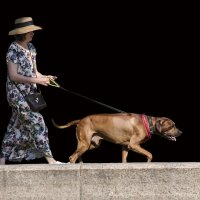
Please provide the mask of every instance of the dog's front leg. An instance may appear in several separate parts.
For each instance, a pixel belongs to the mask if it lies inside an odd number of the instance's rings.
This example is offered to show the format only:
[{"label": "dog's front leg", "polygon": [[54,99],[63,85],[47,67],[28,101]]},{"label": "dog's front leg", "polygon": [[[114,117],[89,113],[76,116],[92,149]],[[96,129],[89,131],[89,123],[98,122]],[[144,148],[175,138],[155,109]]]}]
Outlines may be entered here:
[{"label": "dog's front leg", "polygon": [[128,147],[123,145],[122,148],[122,161],[123,163],[127,163],[128,149]]},{"label": "dog's front leg", "polygon": [[129,144],[128,149],[134,150],[133,151],[143,155],[147,157],[147,162],[151,162],[153,157],[151,153],[141,147],[140,145],[136,144]]}]

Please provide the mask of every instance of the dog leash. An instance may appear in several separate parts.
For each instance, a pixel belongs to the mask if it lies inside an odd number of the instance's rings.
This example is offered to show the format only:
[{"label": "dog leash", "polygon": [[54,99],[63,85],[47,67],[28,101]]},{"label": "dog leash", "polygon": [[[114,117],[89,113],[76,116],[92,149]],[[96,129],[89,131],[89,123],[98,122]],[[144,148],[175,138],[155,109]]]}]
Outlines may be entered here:
[{"label": "dog leash", "polygon": [[126,112],[111,106],[95,100],[88,97],[72,91],[68,90],[65,88],[60,86],[55,80],[51,79],[50,78],[50,82],[49,85],[55,87],[59,88],[67,92],[72,94],[83,98],[93,102],[99,104],[103,106],[111,109],[112,110],[122,113],[128,113]]}]

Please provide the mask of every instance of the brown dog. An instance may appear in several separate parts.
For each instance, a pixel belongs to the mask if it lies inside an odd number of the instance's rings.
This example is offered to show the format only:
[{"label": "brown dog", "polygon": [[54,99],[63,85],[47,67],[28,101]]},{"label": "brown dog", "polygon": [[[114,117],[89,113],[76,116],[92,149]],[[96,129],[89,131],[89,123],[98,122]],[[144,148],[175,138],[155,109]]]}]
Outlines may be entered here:
[{"label": "brown dog", "polygon": [[148,140],[151,136],[151,134],[156,134],[166,138],[173,141],[176,141],[176,137],[180,136],[183,133],[177,128],[176,128],[175,124],[171,119],[163,117],[156,117],[148,116],[143,114],[139,114],[127,113],[123,114],[119,114],[96,114],[87,116],[82,119],[73,121],[61,126],[57,125],[52,119],[52,121],[55,127],[60,128],[67,128],[73,125],[77,125],[76,134],[77,140],[78,142],[76,151],[69,157],[70,163],[75,163],[77,159],[81,160],[82,154],[89,150],[96,148],[100,145],[101,139],[103,139],[113,143],[119,144],[123,146],[122,155],[122,162],[127,162],[128,149],[141,154],[147,157],[147,162],[151,162],[152,158],[152,154],[139,145],[143,143]]}]

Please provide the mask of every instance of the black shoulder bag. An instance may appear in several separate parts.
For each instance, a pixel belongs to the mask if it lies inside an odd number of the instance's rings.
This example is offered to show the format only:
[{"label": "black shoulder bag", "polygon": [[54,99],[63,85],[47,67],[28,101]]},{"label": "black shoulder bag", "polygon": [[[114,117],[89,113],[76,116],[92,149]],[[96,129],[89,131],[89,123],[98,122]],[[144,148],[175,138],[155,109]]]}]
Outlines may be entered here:
[{"label": "black shoulder bag", "polygon": [[41,93],[41,91],[31,94],[25,96],[25,100],[26,100],[29,106],[32,111],[37,112],[46,107],[47,105]]},{"label": "black shoulder bag", "polygon": [[40,90],[41,89],[37,90],[37,92],[32,94],[24,95],[22,93],[18,87],[16,83],[14,83],[17,88],[19,91],[21,93],[28,104],[30,108],[33,112],[38,112],[43,109],[47,106],[46,102],[43,97]]}]

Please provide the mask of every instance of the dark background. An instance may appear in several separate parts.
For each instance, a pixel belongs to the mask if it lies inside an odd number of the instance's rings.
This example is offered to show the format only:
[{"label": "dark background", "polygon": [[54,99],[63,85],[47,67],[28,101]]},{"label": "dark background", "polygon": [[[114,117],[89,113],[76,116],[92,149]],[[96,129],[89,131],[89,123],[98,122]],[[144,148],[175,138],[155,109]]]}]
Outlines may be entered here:
[{"label": "dark background", "polygon": [[[1,15],[0,22],[1,26],[0,33],[0,65],[1,69],[0,84],[1,99],[0,106],[1,110],[0,131],[0,141],[2,141],[11,113],[10,109],[7,103],[5,90],[6,74],[6,68],[5,57],[8,47],[13,40],[13,36],[8,36],[8,32],[14,28],[14,20],[19,17],[31,16],[35,24],[43,27],[43,31],[36,31],[33,41],[38,53],[37,57],[38,69],[41,73],[56,75],[58,83],[68,90],[85,96],[127,112],[138,113],[144,113],[148,115],[166,117],[171,118],[184,133],[175,143],[156,136],[147,142],[143,146],[152,153],[154,162],[193,162],[200,161],[199,146],[200,133],[199,128],[199,99],[198,76],[197,69],[200,65],[195,62],[197,56],[195,35],[197,27],[193,24],[195,16],[188,5],[150,4],[137,5],[119,4],[90,4],[62,5],[57,2],[43,6],[35,2],[33,6],[22,2],[9,8],[6,15]],[[54,156],[57,160],[68,162],[68,158],[74,151],[76,147],[75,127],[61,130],[54,128],[51,122],[51,117],[59,124],[63,124],[72,120],[78,119],[90,114],[101,113],[115,113],[116,111],[54,87],[48,87],[40,86],[48,106],[42,112],[49,130],[50,145]],[[121,162],[121,147],[104,141],[98,149],[86,152],[83,157],[84,162]],[[130,151],[128,159],[129,162],[145,162],[146,158]],[[32,162],[45,163],[45,159],[39,159]],[[32,163],[24,161],[21,163]]]}]

